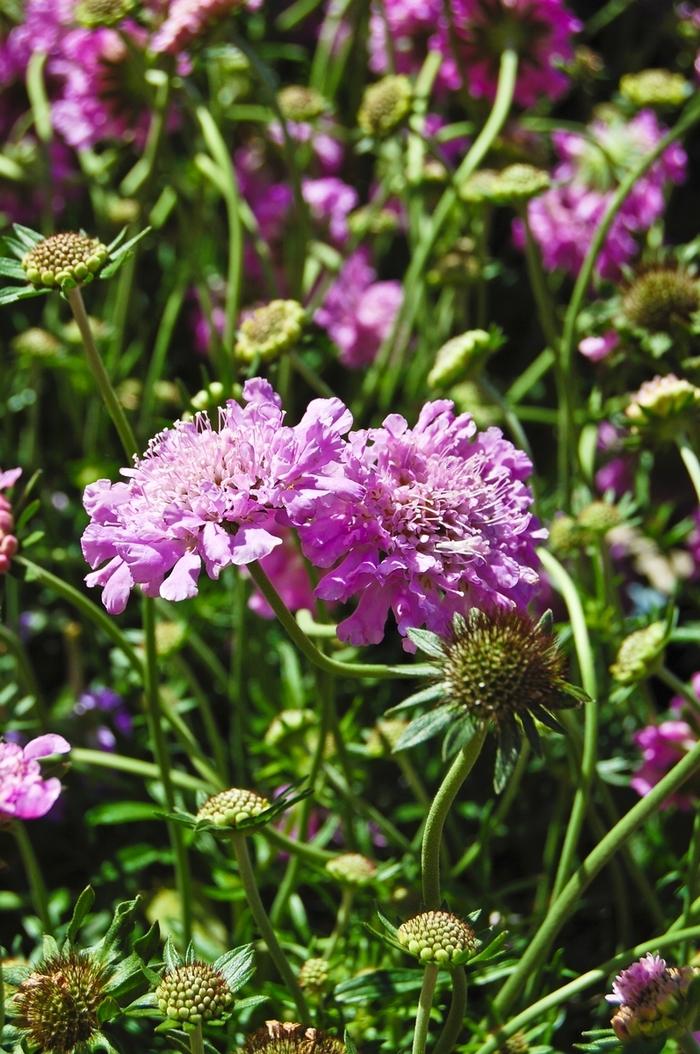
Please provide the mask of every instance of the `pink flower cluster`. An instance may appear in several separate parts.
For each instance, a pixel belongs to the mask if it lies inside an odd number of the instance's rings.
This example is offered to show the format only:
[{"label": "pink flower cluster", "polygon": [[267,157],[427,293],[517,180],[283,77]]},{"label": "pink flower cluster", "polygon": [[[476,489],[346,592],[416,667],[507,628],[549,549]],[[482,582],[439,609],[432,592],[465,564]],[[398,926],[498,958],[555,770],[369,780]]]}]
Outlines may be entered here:
[{"label": "pink flower cluster", "polygon": [[[557,186],[531,201],[528,208],[528,219],[534,237],[540,248],[547,270],[562,270],[576,276],[613,196],[618,180],[654,149],[666,131],[651,110],[641,110],[629,123],[620,117],[593,121],[585,136],[568,132],[555,133],[554,144],[560,159],[552,174]],[[650,228],[663,212],[665,205],[665,192],[671,184],[683,182],[686,172],[687,156],[680,144],[672,144],[638,181],[627,196],[608,233],[597,262],[598,275],[612,279],[619,277],[622,266],[631,260],[638,251],[637,236]],[[514,225],[515,242],[522,247],[525,239],[522,222],[517,220]]]},{"label": "pink flower cluster", "polygon": [[622,1006],[637,1007],[643,1000],[646,992],[652,987],[657,985],[664,977],[666,970],[666,962],[657,954],[647,953],[638,961],[620,973],[614,980],[612,994],[606,995],[606,999],[609,1003]]},{"label": "pink flower cluster", "polygon": [[165,53],[177,55],[184,51],[216,21],[240,9],[245,6],[244,0],[169,0],[165,18],[154,35],[150,43],[151,50],[157,53]]},{"label": "pink flower cluster", "polygon": [[14,533],[14,520],[11,506],[9,501],[1,492],[11,487],[22,474],[21,468],[17,468],[0,472],[0,575],[5,574],[10,568],[12,558],[18,549],[18,541]]},{"label": "pink flower cluster", "polygon": [[60,794],[61,784],[57,778],[43,779],[39,759],[55,754],[67,753],[70,749],[68,742],[60,735],[46,734],[32,740],[23,748],[16,744],[0,740],[0,820],[25,819],[36,819],[48,813]]},{"label": "pink flower cluster", "polygon": [[[679,716],[687,704],[681,696],[675,696],[671,702],[671,711],[674,716],[655,725],[646,726],[635,734],[634,741],[642,752],[642,762],[629,783],[640,796],[646,796],[677,762],[696,746],[698,738],[696,730]],[[676,793],[664,802],[662,808],[667,808],[674,805],[683,810],[690,810],[698,797],[687,784],[684,789]],[[700,701],[700,671],[692,677],[693,691]]]},{"label": "pink flower cluster", "polygon": [[439,633],[447,632],[453,614],[477,607],[523,607],[532,599],[539,581],[535,545],[546,535],[531,513],[532,495],[526,483],[533,466],[495,427],[479,434],[469,414],[456,416],[451,402],[437,401],[425,405],[413,430],[400,415],[389,415],[381,428],[349,433],[351,414],[337,399],[314,400],[298,425],[285,426],[279,400],[265,380],[248,380],[244,390],[245,408],[230,400],[219,412],[218,431],[204,414],[192,423],[180,422],[151,441],[146,455],[123,473],[129,482],[113,484],[103,479],[85,489],[85,506],[92,519],[82,539],[84,556],[94,570],[86,582],[103,587],[103,602],[111,613],[121,613],[135,584],[148,594],[178,601],[196,594],[201,567],[215,580],[224,567],[267,560],[276,583],[295,605],[302,592],[305,607],[310,595],[300,585],[298,560],[290,582],[288,560],[273,569],[272,560],[289,527],[296,527],[305,557],[326,571],[316,594],[327,601],[344,602],[359,596],[358,608],[337,627],[340,638],[358,645],[380,642],[390,610],[403,636],[410,627],[426,626]]}]

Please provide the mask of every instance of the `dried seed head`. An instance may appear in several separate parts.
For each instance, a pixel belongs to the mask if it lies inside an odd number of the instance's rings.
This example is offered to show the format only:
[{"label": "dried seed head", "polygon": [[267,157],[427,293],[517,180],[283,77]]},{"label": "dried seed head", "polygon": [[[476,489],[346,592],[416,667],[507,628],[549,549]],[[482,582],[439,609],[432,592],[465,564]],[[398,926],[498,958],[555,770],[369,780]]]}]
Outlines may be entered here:
[{"label": "dried seed head", "polygon": [[300,122],[307,122],[312,121],[328,111],[329,105],[326,99],[316,90],[307,86],[295,85],[288,85],[281,89],[277,95],[278,104],[283,116],[289,121]]},{"label": "dried seed head", "polygon": [[18,1016],[17,1025],[24,1032],[31,1043],[47,1054],[68,1054],[94,1037],[99,1030],[98,1010],[105,996],[106,974],[104,968],[87,955],[72,952],[56,956],[41,963],[17,988],[13,1001]]},{"label": "dried seed head", "polygon": [[296,1023],[270,1020],[261,1028],[246,1038],[241,1054],[346,1054],[346,1047],[340,1040],[322,1031]]},{"label": "dried seed head", "polygon": [[665,69],[654,68],[626,74],[620,79],[620,94],[635,106],[641,108],[649,106],[668,107],[680,107],[692,92],[691,85],[682,75]]},{"label": "dried seed head", "polygon": [[473,930],[468,924],[452,914],[444,911],[430,911],[419,914],[403,923],[397,930],[397,937],[400,944],[423,962],[445,965],[462,962],[477,949],[479,943]]},{"label": "dried seed head", "polygon": [[197,812],[197,820],[204,820],[222,826],[235,828],[244,821],[254,819],[271,806],[268,799],[254,791],[243,789],[231,788],[209,798]]},{"label": "dried seed head", "polygon": [[410,80],[405,75],[389,75],[366,88],[357,117],[359,128],[367,134],[377,137],[386,136],[396,129],[406,118],[410,112],[412,99],[412,90]]},{"label": "dried seed head", "polygon": [[311,958],[304,962],[299,972],[299,983],[302,988],[314,994],[320,994],[325,990],[328,984],[330,972],[329,964],[326,959],[318,958]]},{"label": "dried seed head", "polygon": [[514,163],[501,170],[483,169],[473,174],[467,182],[460,187],[460,197],[465,201],[472,203],[489,202],[496,205],[520,205],[549,189],[551,181],[547,172],[529,164],[523,163]]},{"label": "dried seed head", "polygon": [[366,886],[376,879],[376,866],[374,862],[360,854],[354,853],[345,853],[333,858],[326,863],[326,871],[341,884],[357,887]]},{"label": "dried seed head", "polygon": [[529,1046],[524,1032],[520,1031],[505,1040],[499,1049],[499,1054],[528,1054]]},{"label": "dried seed head", "polygon": [[623,640],[619,647],[615,661],[610,667],[610,671],[615,680],[624,685],[630,685],[647,678],[654,673],[662,661],[664,649],[667,641],[667,628],[664,622],[657,621],[632,633]]},{"label": "dried seed head", "polygon": [[233,1006],[233,996],[223,975],[209,964],[201,961],[194,961],[180,966],[164,974],[156,991],[156,998],[160,1012],[170,1019],[195,1023],[220,1018]]},{"label": "dried seed head", "polygon": [[39,288],[71,288],[91,281],[108,260],[109,251],[98,239],[74,232],[64,232],[45,238],[26,254],[22,260],[22,266],[30,283]]},{"label": "dried seed head", "polygon": [[301,304],[293,300],[274,300],[252,312],[241,324],[235,348],[235,357],[243,362],[249,363],[259,358],[263,361],[272,361],[295,346],[301,337],[305,320],[305,313]]},{"label": "dried seed head", "polygon": [[445,388],[465,378],[476,366],[480,365],[494,348],[494,342],[491,334],[481,328],[465,332],[449,340],[438,350],[433,367],[428,376],[428,385],[432,388]]},{"label": "dried seed head", "polygon": [[682,267],[666,266],[654,266],[641,271],[626,289],[622,302],[622,310],[627,320],[634,326],[643,328],[653,332],[668,332],[678,325],[687,325],[694,313],[700,309],[700,284],[697,277]]}]

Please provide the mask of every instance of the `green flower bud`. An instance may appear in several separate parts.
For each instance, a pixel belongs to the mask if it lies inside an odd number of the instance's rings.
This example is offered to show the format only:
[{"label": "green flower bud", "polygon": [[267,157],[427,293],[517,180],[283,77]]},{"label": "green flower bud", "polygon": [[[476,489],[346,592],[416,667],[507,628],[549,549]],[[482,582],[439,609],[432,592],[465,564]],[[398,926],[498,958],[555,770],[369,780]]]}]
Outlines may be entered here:
[{"label": "green flower bud", "polygon": [[410,80],[405,75],[388,75],[366,88],[357,117],[359,128],[367,134],[379,138],[386,136],[396,129],[407,117],[411,110],[412,98],[412,90]]},{"label": "green flower bud", "polygon": [[136,199],[128,198],[121,198],[115,195],[111,195],[107,200],[105,206],[106,215],[108,220],[117,227],[122,227],[137,221],[140,214],[140,204]]},{"label": "green flower bud", "polygon": [[93,28],[101,26],[114,26],[123,20],[135,6],[135,0],[79,0],[75,10],[75,18],[79,24],[89,28]]},{"label": "green flower bud", "polygon": [[341,884],[356,887],[363,887],[373,882],[376,877],[376,863],[358,853],[345,853],[333,858],[326,863],[326,871]]},{"label": "green flower bud", "polygon": [[615,680],[624,685],[631,685],[648,677],[661,665],[667,640],[667,628],[664,622],[657,621],[632,633],[623,640],[618,650],[615,662],[610,666],[610,671]]},{"label": "green flower bud", "polygon": [[47,359],[56,356],[61,348],[60,342],[49,332],[37,327],[31,327],[19,334],[12,340],[11,345],[13,350],[16,354],[39,359]]},{"label": "green flower bud", "polygon": [[457,965],[467,960],[477,949],[479,943],[473,930],[468,924],[447,911],[429,911],[418,915],[406,921],[398,928],[397,939],[404,948],[423,962],[441,965]]},{"label": "green flower bud", "polygon": [[18,1026],[26,1035],[31,1044],[47,1054],[70,1054],[77,1046],[89,1042],[99,1031],[99,1008],[105,996],[106,974],[103,966],[85,954],[71,952],[45,960],[17,987],[13,1000]]},{"label": "green flower bud", "polygon": [[378,235],[393,233],[399,228],[399,218],[396,213],[390,209],[375,209],[370,206],[363,206],[351,212],[348,218],[349,229],[352,234],[358,236],[363,236],[367,234]]},{"label": "green flower bud", "polygon": [[180,648],[184,642],[187,636],[187,627],[185,623],[172,621],[158,620],[156,624],[156,650],[159,657],[164,658],[176,653]]},{"label": "green flower bud", "polygon": [[195,411],[204,411],[221,404],[224,399],[224,387],[222,383],[217,381],[213,381],[205,388],[198,391],[190,400],[191,406]]},{"label": "green flower bud", "polygon": [[682,106],[691,93],[692,89],[688,81],[680,74],[664,69],[655,68],[626,74],[621,78],[619,89],[622,96],[638,108],[652,106],[673,108]]},{"label": "green flower bud", "polygon": [[552,550],[565,556],[571,555],[579,551],[584,541],[579,523],[570,515],[560,515],[553,519],[549,527],[549,545]]},{"label": "green flower bud", "polygon": [[679,432],[696,425],[700,417],[700,389],[685,379],[672,374],[657,377],[643,383],[638,392],[631,396],[625,412],[628,421],[635,431],[641,431],[653,433],[660,439],[670,440],[675,438]]},{"label": "green flower bud", "polygon": [[156,998],[160,1012],[169,1019],[193,1023],[220,1018],[233,1006],[233,996],[223,975],[208,963],[196,961],[179,966],[164,974],[156,991]]},{"label": "green flower bud", "polygon": [[234,352],[236,358],[245,363],[252,363],[257,357],[266,362],[274,360],[297,344],[302,334],[305,320],[305,313],[301,304],[293,300],[274,300],[252,312],[241,324]]},{"label": "green flower bud", "polygon": [[619,525],[621,521],[620,511],[616,506],[601,500],[590,503],[582,509],[578,516],[578,524],[585,535],[603,535]]},{"label": "green flower bud", "polygon": [[467,202],[474,203],[489,202],[495,205],[520,205],[549,189],[551,182],[547,172],[526,163],[515,163],[501,170],[482,169],[473,174],[468,181],[459,188],[460,197]]},{"label": "green flower bud", "polygon": [[316,721],[316,714],[310,709],[288,709],[282,711],[274,717],[265,733],[264,740],[265,744],[273,747],[278,745],[290,736],[296,736],[301,732],[305,732],[315,727]]},{"label": "green flower bud", "polygon": [[314,994],[320,994],[327,988],[330,974],[330,968],[327,960],[320,958],[312,958],[304,962],[299,972],[299,983],[302,989],[306,990]]},{"label": "green flower bud", "polygon": [[446,388],[467,376],[469,372],[482,363],[494,348],[493,335],[482,329],[468,331],[449,340],[438,350],[434,365],[428,376],[428,385],[432,388]]},{"label": "green flower bud", "polygon": [[214,795],[207,800],[197,812],[197,820],[205,820],[220,826],[235,828],[244,821],[253,819],[272,806],[268,799],[254,791],[243,789],[233,788]]},{"label": "green flower bud", "polygon": [[632,326],[655,332],[670,332],[677,326],[687,326],[695,312],[700,309],[700,283],[697,277],[682,267],[666,266],[654,266],[641,271],[627,287],[622,300],[622,310],[625,317]]},{"label": "green flower bud", "polygon": [[298,1023],[269,1020],[256,1032],[246,1038],[241,1054],[347,1054],[345,1045],[338,1039],[322,1031]]},{"label": "green flower bud", "polygon": [[61,288],[68,289],[90,282],[106,263],[109,255],[108,249],[97,239],[76,232],[64,232],[45,238],[26,254],[22,260],[22,266],[30,283],[38,288]]},{"label": "green flower bud", "polygon": [[312,121],[328,111],[330,107],[328,101],[316,90],[307,86],[295,85],[287,85],[277,93],[277,101],[281,112],[286,120],[296,122],[308,122]]}]

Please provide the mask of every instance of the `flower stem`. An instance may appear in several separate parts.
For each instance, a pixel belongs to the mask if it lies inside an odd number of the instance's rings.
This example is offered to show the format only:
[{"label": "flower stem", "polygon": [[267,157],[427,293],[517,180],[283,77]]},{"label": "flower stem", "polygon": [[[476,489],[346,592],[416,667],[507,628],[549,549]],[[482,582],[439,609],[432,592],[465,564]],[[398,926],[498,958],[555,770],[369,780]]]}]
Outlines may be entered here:
[{"label": "flower stem", "polygon": [[434,964],[429,964],[425,967],[415,1024],[412,1048],[412,1054],[424,1054],[428,1034],[430,1014],[434,992],[438,974],[438,967]]},{"label": "flower stem", "polygon": [[298,1012],[303,1022],[310,1019],[308,1007],[304,996],[297,979],[275,935],[260,897],[248,849],[245,835],[233,830],[232,837],[234,851],[246,899],[252,915],[266,945],[271,958],[294,1000]]},{"label": "flower stem", "polygon": [[422,883],[422,893],[425,910],[439,909],[441,903],[440,884],[440,849],[444,825],[449,811],[456,796],[476,761],[486,738],[487,728],[483,727],[476,730],[472,738],[462,749],[453,762],[443,780],[436,794],[427,817],[423,834],[421,857]]},{"label": "flower stem", "polygon": [[193,1032],[190,1033],[190,1050],[191,1054],[204,1054],[204,1045],[202,1027],[201,1022],[198,1022]]},{"label": "flower stem", "polygon": [[[84,766],[104,768],[140,776],[147,780],[159,780],[160,770],[156,764],[125,756],[105,751],[74,747],[70,752],[70,762],[78,767]],[[213,785],[204,780],[180,771],[172,771],[171,776],[173,785],[192,791],[204,791],[210,794],[217,790],[217,785]]]},{"label": "flower stem", "polygon": [[347,663],[332,659],[321,652],[301,629],[284,603],[258,562],[249,565],[248,570],[258,588],[270,605],[292,641],[313,665],[335,676],[364,677],[379,679],[420,677],[429,672],[424,664],[413,664],[409,666],[391,666],[375,664]]},{"label": "flower stem", "polygon": [[700,501],[700,462],[686,435],[681,435],[677,441],[679,451],[693,486],[699,503]]},{"label": "flower stem", "polygon": [[112,385],[94,341],[80,288],[76,287],[67,291],[66,296],[81,336],[88,364],[100,394],[111,419],[115,426],[129,462],[137,451],[136,439]]},{"label": "flower stem", "polygon": [[349,886],[345,886],[342,892],[341,901],[336,920],[335,926],[330,938],[325,954],[325,958],[329,960],[332,958],[338,943],[348,926],[351,911],[354,898],[354,892],[353,888]]},{"label": "flower stem", "polygon": [[657,672],[658,678],[662,681],[674,692],[682,697],[689,705],[696,715],[700,715],[700,701],[690,686],[681,680],[666,667],[662,665]]},{"label": "flower stem", "polygon": [[561,928],[570,920],[584,891],[613,856],[644,822],[657,811],[663,802],[689,779],[700,767],[700,743],[666,774],[650,792],[628,811],[586,857],[552,905],[542,923],[527,947],[521,959],[494,1001],[493,1010],[496,1017],[504,1017],[515,1001],[524,983],[544,959]]},{"label": "flower stem", "polygon": [[21,822],[17,821],[11,824],[10,829],[16,840],[28,882],[33,906],[41,922],[42,928],[45,933],[50,934],[52,930],[48,909],[48,896],[40,866],[25,827]]},{"label": "flower stem", "polygon": [[467,984],[466,973],[463,967],[457,967],[452,974],[452,981],[453,987],[450,1008],[441,1033],[434,1049],[434,1054],[450,1054],[457,1042],[463,1027],[467,1004]]}]

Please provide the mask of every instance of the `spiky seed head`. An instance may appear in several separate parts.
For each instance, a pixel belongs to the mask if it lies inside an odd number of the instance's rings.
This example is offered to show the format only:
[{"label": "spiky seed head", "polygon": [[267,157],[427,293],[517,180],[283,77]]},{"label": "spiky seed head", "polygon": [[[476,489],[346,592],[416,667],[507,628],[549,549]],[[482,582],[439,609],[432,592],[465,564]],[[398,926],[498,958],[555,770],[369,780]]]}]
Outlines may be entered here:
[{"label": "spiky seed head", "polygon": [[14,1008],[17,1013],[17,1025],[26,1035],[30,1043],[46,1054],[68,1054],[94,1037],[99,1030],[98,1010],[105,996],[107,976],[104,967],[85,954],[71,952],[45,960],[19,985],[13,998]]},{"label": "spiky seed head", "polygon": [[387,75],[374,84],[368,86],[365,90],[357,117],[358,124],[361,130],[369,135],[380,138],[391,133],[406,119],[411,110],[412,92],[410,80],[405,75]]},{"label": "spiky seed head", "polygon": [[476,172],[459,188],[460,197],[465,201],[471,203],[489,202],[496,205],[517,205],[522,204],[541,194],[550,187],[551,181],[547,172],[527,163],[514,163],[501,170],[483,169]]},{"label": "spiky seed head", "polygon": [[696,311],[700,308],[700,283],[697,277],[684,268],[670,266],[653,266],[641,271],[628,286],[623,296],[622,307],[624,316],[633,326],[643,328],[653,332],[669,332],[679,325],[687,325]]},{"label": "spiky seed head", "polygon": [[233,996],[223,975],[211,965],[201,960],[181,965],[163,975],[156,991],[156,999],[161,1013],[169,1019],[194,1023],[220,1018],[233,1006]]},{"label": "spiky seed head", "polygon": [[322,958],[312,958],[305,961],[302,965],[299,972],[299,985],[305,990],[315,994],[320,994],[327,988],[330,974],[330,969],[328,961]]},{"label": "spiky seed head", "polygon": [[664,622],[657,621],[630,634],[620,644],[615,661],[610,667],[610,671],[615,680],[624,685],[630,685],[647,678],[654,673],[661,663],[667,639],[667,628]]},{"label": "spiky seed head", "polygon": [[626,418],[636,432],[648,432],[663,440],[674,439],[678,431],[695,426],[700,418],[700,389],[684,378],[678,378],[674,373],[663,376],[657,376],[643,383],[638,391],[631,396],[625,411]]},{"label": "spiky seed head", "polygon": [[326,863],[326,870],[335,880],[344,885],[359,887],[365,886],[373,882],[376,877],[377,868],[375,863],[363,855],[356,853],[345,853],[334,857]]},{"label": "spiky seed head", "polygon": [[42,240],[23,257],[22,266],[30,283],[38,288],[61,288],[68,289],[91,281],[108,260],[109,250],[97,239],[77,232],[65,232],[49,236]]},{"label": "spiky seed head", "polygon": [[651,107],[675,108],[681,106],[691,93],[691,85],[682,75],[665,69],[654,68],[626,74],[621,78],[619,87],[621,95],[638,108]]},{"label": "spiky seed head", "polygon": [[524,1032],[520,1031],[505,1040],[499,1049],[499,1054],[528,1054],[530,1048]]},{"label": "spiky seed head", "polygon": [[271,804],[267,798],[252,790],[232,788],[210,797],[197,812],[197,820],[206,820],[217,825],[235,828],[244,821],[254,819],[269,808]]},{"label": "spiky seed head", "polygon": [[297,1023],[268,1020],[264,1026],[246,1038],[241,1054],[346,1054],[346,1047],[339,1039],[317,1029]]},{"label": "spiky seed head", "polygon": [[554,518],[549,525],[549,545],[552,550],[563,555],[570,555],[579,551],[584,541],[579,523],[577,519],[567,514],[562,514]]},{"label": "spiky seed head", "polygon": [[366,745],[368,754],[372,757],[383,757],[391,754],[401,736],[408,726],[408,721],[399,717],[394,718],[379,718],[374,727],[370,730]]},{"label": "spiky seed head", "polygon": [[621,516],[619,509],[614,505],[606,501],[598,500],[590,503],[583,508],[578,515],[578,524],[585,534],[597,536],[605,534],[620,524]]},{"label": "spiky seed head", "polygon": [[691,985],[700,972],[696,966],[665,967],[659,977],[652,980],[642,989],[632,1003],[621,1004],[611,1020],[612,1028],[622,1044],[638,1039],[662,1036],[679,1036],[693,1029],[698,1010],[696,998],[689,998]]},{"label": "spiky seed head", "polygon": [[479,943],[475,933],[470,925],[449,912],[443,911],[429,911],[417,915],[400,925],[397,931],[397,939],[404,948],[423,962],[447,965],[462,962],[476,951]]},{"label": "spiky seed head", "polygon": [[452,702],[480,724],[493,721],[497,724],[509,723],[524,712],[531,711],[535,713],[569,707],[573,705],[564,676],[565,660],[553,636],[526,614],[515,611],[500,611],[489,613],[474,609],[466,619],[455,618],[453,637],[443,643],[444,658],[438,661],[444,686],[444,702]]},{"label": "spiky seed head", "polygon": [[12,340],[11,345],[13,350],[16,354],[39,359],[47,359],[56,356],[61,348],[61,344],[53,334],[38,327],[30,327],[19,334]]},{"label": "spiky seed head", "polygon": [[274,300],[252,312],[241,324],[235,348],[235,357],[244,363],[252,363],[257,357],[266,362],[274,360],[297,344],[302,334],[305,320],[305,313],[301,304],[293,300]]},{"label": "spiky seed head", "polygon": [[465,378],[476,366],[481,364],[493,348],[492,335],[482,329],[468,331],[449,340],[438,350],[433,367],[428,376],[428,385],[432,388],[445,388]]},{"label": "spiky seed head", "polygon": [[310,87],[299,85],[289,85],[282,88],[276,96],[281,113],[287,120],[297,122],[309,122],[317,118],[329,110],[329,103],[318,91]]}]

